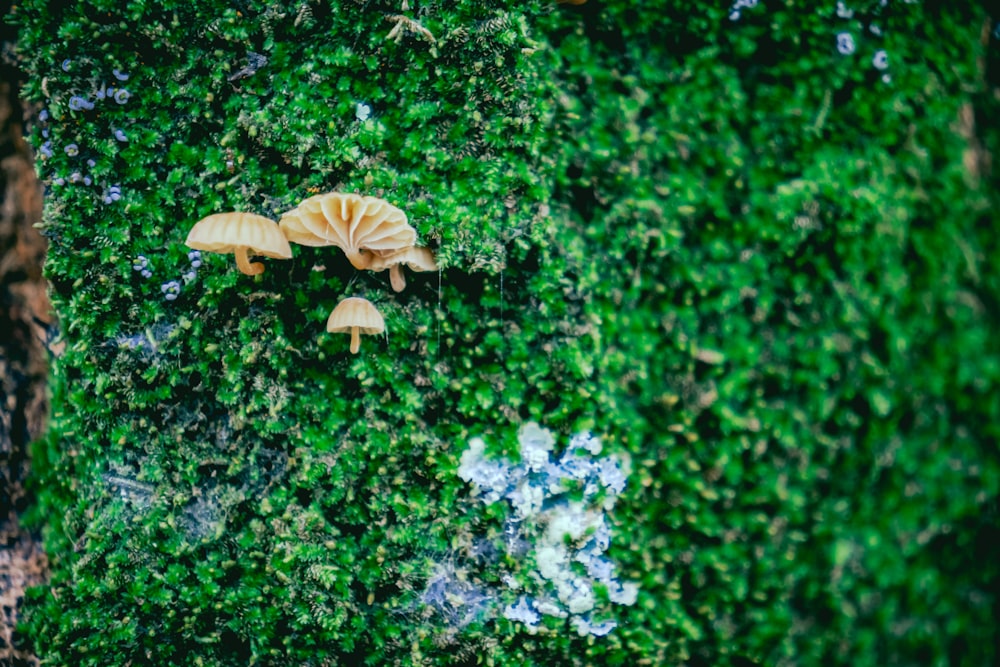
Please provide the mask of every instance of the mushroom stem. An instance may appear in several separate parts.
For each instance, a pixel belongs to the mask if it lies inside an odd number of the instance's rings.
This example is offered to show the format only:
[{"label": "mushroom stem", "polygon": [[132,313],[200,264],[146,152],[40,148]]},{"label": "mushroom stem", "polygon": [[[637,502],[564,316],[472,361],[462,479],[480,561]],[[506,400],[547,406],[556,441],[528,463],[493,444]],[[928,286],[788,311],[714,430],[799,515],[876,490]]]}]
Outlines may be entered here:
[{"label": "mushroom stem", "polygon": [[264,264],[257,262],[250,262],[248,254],[249,248],[246,246],[237,246],[235,250],[235,254],[237,265],[240,271],[247,275],[257,275],[263,273],[264,269]]},{"label": "mushroom stem", "polygon": [[392,289],[397,293],[403,291],[406,286],[406,280],[402,270],[401,264],[397,264],[389,267],[389,276]]},{"label": "mushroom stem", "polygon": [[359,270],[365,270],[370,266],[373,256],[371,253],[365,253],[360,251],[355,253],[345,253],[353,267]]},{"label": "mushroom stem", "polygon": [[350,350],[352,354],[358,354],[360,347],[360,328],[356,326],[351,328],[351,339]]}]

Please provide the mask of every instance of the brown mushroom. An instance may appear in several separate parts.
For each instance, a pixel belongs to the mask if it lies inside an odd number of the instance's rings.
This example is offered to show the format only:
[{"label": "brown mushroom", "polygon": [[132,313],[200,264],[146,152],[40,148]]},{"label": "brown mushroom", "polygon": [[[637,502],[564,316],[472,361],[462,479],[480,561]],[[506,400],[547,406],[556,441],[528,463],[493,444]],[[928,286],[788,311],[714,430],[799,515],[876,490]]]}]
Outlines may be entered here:
[{"label": "brown mushroom", "polygon": [[400,292],[406,287],[406,281],[401,267],[406,266],[414,271],[421,272],[439,270],[433,254],[428,248],[412,246],[403,250],[387,254],[376,252],[368,268],[372,271],[381,271],[389,268],[390,283],[394,291]]},{"label": "brown mushroom", "polygon": [[264,272],[264,264],[257,262],[250,263],[249,255],[261,255],[272,258],[289,259],[292,255],[288,241],[274,221],[259,215],[243,212],[228,212],[207,216],[196,223],[187,236],[186,245],[197,250],[222,253],[235,253],[238,270],[247,275],[256,275]]},{"label": "brown mushroom", "polygon": [[379,198],[354,194],[332,192],[310,197],[304,200],[294,209],[285,213],[279,221],[279,227],[290,242],[311,246],[335,245],[340,247],[355,268],[366,269],[372,260],[372,253],[365,251],[396,252],[414,244],[416,236],[415,231],[408,223],[405,213],[400,209]]},{"label": "brown mushroom", "polygon": [[327,324],[327,331],[333,333],[351,333],[351,339],[350,350],[352,354],[357,354],[360,348],[360,334],[372,335],[384,332],[385,326],[384,319],[371,302],[363,298],[357,297],[349,297],[340,302],[330,314]]}]

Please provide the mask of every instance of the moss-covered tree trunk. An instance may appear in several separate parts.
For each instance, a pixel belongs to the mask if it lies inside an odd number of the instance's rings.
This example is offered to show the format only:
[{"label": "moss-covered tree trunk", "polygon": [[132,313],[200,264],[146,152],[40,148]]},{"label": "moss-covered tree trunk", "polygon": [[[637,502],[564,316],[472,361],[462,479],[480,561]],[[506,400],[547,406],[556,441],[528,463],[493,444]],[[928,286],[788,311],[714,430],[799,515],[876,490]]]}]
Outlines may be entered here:
[{"label": "moss-covered tree trunk", "polygon": [[[48,193],[44,229],[52,244],[47,269],[64,325],[52,434],[38,447],[54,582],[33,596],[30,634],[53,665],[597,664],[784,665],[984,664],[996,659],[997,565],[988,552],[998,530],[1000,382],[995,176],[962,160],[974,135],[987,152],[997,137],[962,124],[962,109],[995,110],[980,66],[994,55],[975,2],[943,8],[902,0],[848,3],[550,2],[79,2],[72,6],[33,0],[16,7],[32,98],[45,108],[32,132]],[[402,210],[441,271],[408,275],[404,291],[393,291],[387,272],[359,271],[337,248],[294,245],[290,260],[263,259],[264,273],[244,276],[232,256],[192,252],[183,243],[194,222],[211,214],[241,210],[277,220],[309,196],[335,191],[377,196]],[[332,307],[349,296],[367,297],[384,316],[386,334],[364,338],[354,355],[347,335],[325,331]]]}]

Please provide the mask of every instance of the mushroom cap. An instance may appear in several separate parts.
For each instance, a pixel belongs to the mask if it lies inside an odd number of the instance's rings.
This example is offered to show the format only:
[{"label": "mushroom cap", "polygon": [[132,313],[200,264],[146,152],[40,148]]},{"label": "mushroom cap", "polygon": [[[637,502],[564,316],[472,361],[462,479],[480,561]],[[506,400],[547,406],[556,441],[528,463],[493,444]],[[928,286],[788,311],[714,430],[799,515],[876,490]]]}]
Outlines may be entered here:
[{"label": "mushroom cap", "polygon": [[327,331],[331,333],[350,333],[352,328],[357,327],[362,334],[375,334],[382,333],[385,329],[384,319],[372,303],[362,297],[350,297],[341,301],[330,314],[327,324]]},{"label": "mushroom cap", "polygon": [[374,271],[381,271],[396,265],[403,264],[412,270],[418,272],[435,271],[439,268],[430,249],[423,247],[412,246],[402,250],[390,253],[376,252],[368,269]]},{"label": "mushroom cap", "polygon": [[252,254],[274,258],[289,259],[292,255],[289,243],[275,222],[263,216],[245,212],[228,212],[210,215],[198,221],[190,231],[186,240],[186,245],[197,250],[222,253],[232,253],[239,247],[249,248]]},{"label": "mushroom cap", "polygon": [[310,197],[304,200],[294,209],[285,213],[279,221],[279,226],[289,241],[303,245],[313,246],[336,245],[349,254],[356,255],[363,249],[391,252],[413,245],[416,237],[415,231],[408,223],[405,213],[400,209],[379,198],[354,194],[333,192]]}]

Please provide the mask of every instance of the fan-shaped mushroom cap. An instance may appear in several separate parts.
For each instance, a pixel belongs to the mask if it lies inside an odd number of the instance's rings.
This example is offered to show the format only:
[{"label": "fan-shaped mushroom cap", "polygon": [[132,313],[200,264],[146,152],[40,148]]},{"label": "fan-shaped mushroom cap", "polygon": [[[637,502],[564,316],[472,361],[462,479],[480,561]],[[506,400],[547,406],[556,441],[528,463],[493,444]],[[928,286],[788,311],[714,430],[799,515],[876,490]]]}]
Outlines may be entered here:
[{"label": "fan-shaped mushroom cap", "polygon": [[394,291],[399,292],[405,288],[406,284],[405,278],[401,269],[404,265],[416,272],[437,271],[438,267],[433,254],[428,248],[412,246],[403,250],[388,254],[376,252],[368,268],[373,271],[381,271],[388,268],[390,272],[390,282]]},{"label": "fan-shaped mushroom cap", "polygon": [[371,302],[363,298],[357,297],[349,297],[340,302],[330,314],[327,324],[327,331],[333,333],[351,333],[351,352],[356,354],[359,350],[360,344],[360,332],[368,335],[382,333],[385,329],[384,319]]},{"label": "fan-shaped mushroom cap", "polygon": [[290,245],[275,222],[263,216],[245,212],[228,212],[210,215],[198,221],[190,231],[186,240],[186,245],[194,249],[211,252],[226,253],[234,253],[240,271],[248,275],[255,275],[263,272],[264,268],[263,264],[249,262],[249,255],[261,255],[273,258],[288,259],[292,256]]},{"label": "fan-shaped mushroom cap", "polygon": [[414,245],[416,232],[408,223],[405,213],[400,209],[379,198],[335,192],[310,197],[304,200],[294,209],[285,213],[279,221],[279,226],[289,241],[303,245],[315,246],[336,245],[342,249],[355,268],[366,269],[372,257],[363,250],[393,252]]}]

